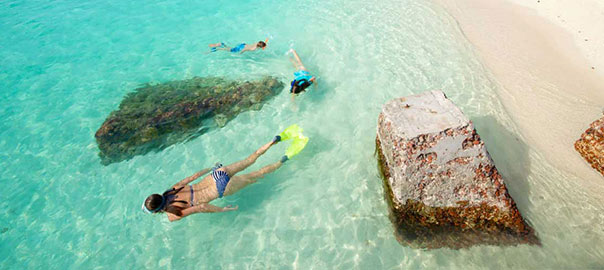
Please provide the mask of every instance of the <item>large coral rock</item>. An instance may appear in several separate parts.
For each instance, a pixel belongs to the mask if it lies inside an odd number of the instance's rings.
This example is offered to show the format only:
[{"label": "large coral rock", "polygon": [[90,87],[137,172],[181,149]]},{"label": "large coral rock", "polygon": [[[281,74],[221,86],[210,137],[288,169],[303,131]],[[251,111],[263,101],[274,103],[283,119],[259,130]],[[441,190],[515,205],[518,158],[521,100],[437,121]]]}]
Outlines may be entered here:
[{"label": "large coral rock", "polygon": [[174,81],[153,85],[146,85],[127,95],[120,105],[118,110],[112,112],[98,130],[95,135],[100,151],[99,155],[103,164],[121,161],[154,150],[162,149],[172,144],[186,140],[199,135],[213,128],[223,126],[241,112],[251,109],[260,109],[262,104],[282,90],[284,85],[274,77],[267,77],[254,81],[236,81],[215,77],[203,78],[195,77],[188,80]]},{"label": "large coral rock", "polygon": [[586,161],[595,169],[604,175],[604,116],[590,124],[590,127],[582,134],[580,139],[575,142],[575,148]]},{"label": "large coral rock", "polygon": [[417,95],[393,100],[385,104],[379,117],[376,144],[379,165],[384,178],[385,189],[398,239],[402,244],[418,248],[438,248],[443,247],[460,248],[478,244],[500,244],[539,243],[532,230],[524,221],[508,192],[502,178],[489,155],[483,142],[475,130],[471,121],[440,91],[432,91]]}]

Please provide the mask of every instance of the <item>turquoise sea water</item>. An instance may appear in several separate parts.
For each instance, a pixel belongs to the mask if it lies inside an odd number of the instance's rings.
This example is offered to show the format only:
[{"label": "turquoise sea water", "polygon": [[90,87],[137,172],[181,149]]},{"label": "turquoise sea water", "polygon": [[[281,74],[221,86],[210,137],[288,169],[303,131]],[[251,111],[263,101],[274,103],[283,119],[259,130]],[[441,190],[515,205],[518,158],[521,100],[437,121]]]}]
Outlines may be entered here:
[{"label": "turquoise sea water", "polygon": [[[10,0],[0,4],[0,269],[376,269],[472,269],[603,268],[604,220],[601,189],[583,187],[582,182],[551,167],[540,154],[524,143],[496,96],[495,85],[459,31],[454,21],[433,3],[416,0],[390,0],[370,2],[353,0],[311,1],[190,1],[182,0],[32,1]],[[388,99],[440,88],[475,122],[524,217],[534,226],[543,246],[481,246],[460,250],[416,250],[399,245],[393,234],[373,153],[377,118],[380,108]],[[286,89],[259,111],[244,112],[226,126],[185,143],[108,166],[100,165],[94,134],[109,113],[117,107],[123,97],[140,84],[215,75],[249,80],[266,74],[277,76],[287,84],[294,70],[284,54],[290,48],[296,48],[307,67],[319,77],[319,87],[291,103]],[[160,192],[182,178],[216,162],[231,163],[246,156],[293,122],[300,124],[311,139],[306,149],[281,169],[235,195],[216,201],[217,205],[238,204],[239,211],[217,214],[199,214],[171,224],[164,217],[144,215],[139,206],[149,193]],[[268,50],[240,55],[224,53],[204,54],[208,43],[223,41],[231,44],[256,41],[271,37]],[[286,146],[277,144],[250,169],[256,169],[281,157]]]}]

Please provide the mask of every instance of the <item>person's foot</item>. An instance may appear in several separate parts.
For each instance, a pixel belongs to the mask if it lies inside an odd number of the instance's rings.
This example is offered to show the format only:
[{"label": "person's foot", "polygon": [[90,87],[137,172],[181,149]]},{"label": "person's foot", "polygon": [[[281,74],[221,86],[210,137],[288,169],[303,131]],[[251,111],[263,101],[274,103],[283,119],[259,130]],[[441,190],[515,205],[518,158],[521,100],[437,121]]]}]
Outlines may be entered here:
[{"label": "person's foot", "polygon": [[279,135],[277,135],[273,138],[272,143],[273,144],[275,144],[281,141],[281,136]]},{"label": "person's foot", "polygon": [[284,163],[288,160],[290,159],[286,156],[288,155],[284,155],[280,160],[281,163]]}]

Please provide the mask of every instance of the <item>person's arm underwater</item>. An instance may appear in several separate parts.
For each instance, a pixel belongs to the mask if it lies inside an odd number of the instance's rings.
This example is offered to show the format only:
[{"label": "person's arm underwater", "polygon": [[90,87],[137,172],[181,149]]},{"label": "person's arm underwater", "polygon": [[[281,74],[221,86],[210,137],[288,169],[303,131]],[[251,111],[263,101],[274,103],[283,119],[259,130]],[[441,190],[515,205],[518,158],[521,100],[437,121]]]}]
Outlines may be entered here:
[{"label": "person's arm underwater", "polygon": [[179,188],[186,185],[203,175],[204,175],[210,171],[210,169],[208,168],[206,168],[190,176],[183,179],[174,185],[173,188]]},{"label": "person's arm underwater", "polygon": [[219,207],[208,203],[204,203],[199,205],[187,208],[182,211],[183,216],[179,216],[169,213],[165,213],[168,215],[168,219],[171,221],[176,221],[181,219],[189,215],[191,215],[197,213],[212,213],[221,212],[234,211],[238,209],[238,206],[233,207],[229,205],[225,207]]},{"label": "person's arm underwater", "polygon": [[317,81],[315,76],[313,76],[310,80],[313,84],[315,86],[313,86],[315,90],[316,90],[318,86]]}]

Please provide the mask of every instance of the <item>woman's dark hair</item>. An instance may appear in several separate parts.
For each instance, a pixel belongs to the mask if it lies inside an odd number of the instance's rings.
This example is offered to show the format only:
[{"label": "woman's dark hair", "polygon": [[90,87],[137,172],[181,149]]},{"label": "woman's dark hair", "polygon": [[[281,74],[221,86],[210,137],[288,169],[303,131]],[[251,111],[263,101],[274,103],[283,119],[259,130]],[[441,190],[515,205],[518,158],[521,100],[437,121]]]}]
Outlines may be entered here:
[{"label": "woman's dark hair", "polygon": [[262,48],[263,48],[267,45],[266,44],[264,41],[260,41],[257,43],[257,47],[258,46]]},{"label": "woman's dark hair", "polygon": [[[182,210],[185,208],[174,205],[175,202],[178,202],[186,204],[186,201],[178,200],[169,200],[170,198],[184,188],[184,186],[177,189],[173,188],[164,192],[162,195],[157,194],[153,194],[147,197],[145,201],[145,207],[150,211],[155,213],[163,211],[171,213],[178,216],[182,216]],[[166,205],[162,207],[161,205],[166,199]]]},{"label": "woman's dark hair", "polygon": [[[147,210],[151,211],[152,212],[156,212],[162,209],[158,209],[161,205],[163,201],[163,199],[161,195],[157,194],[151,194],[153,195],[148,196],[144,204]],[[154,210],[157,209],[159,210]]]}]

